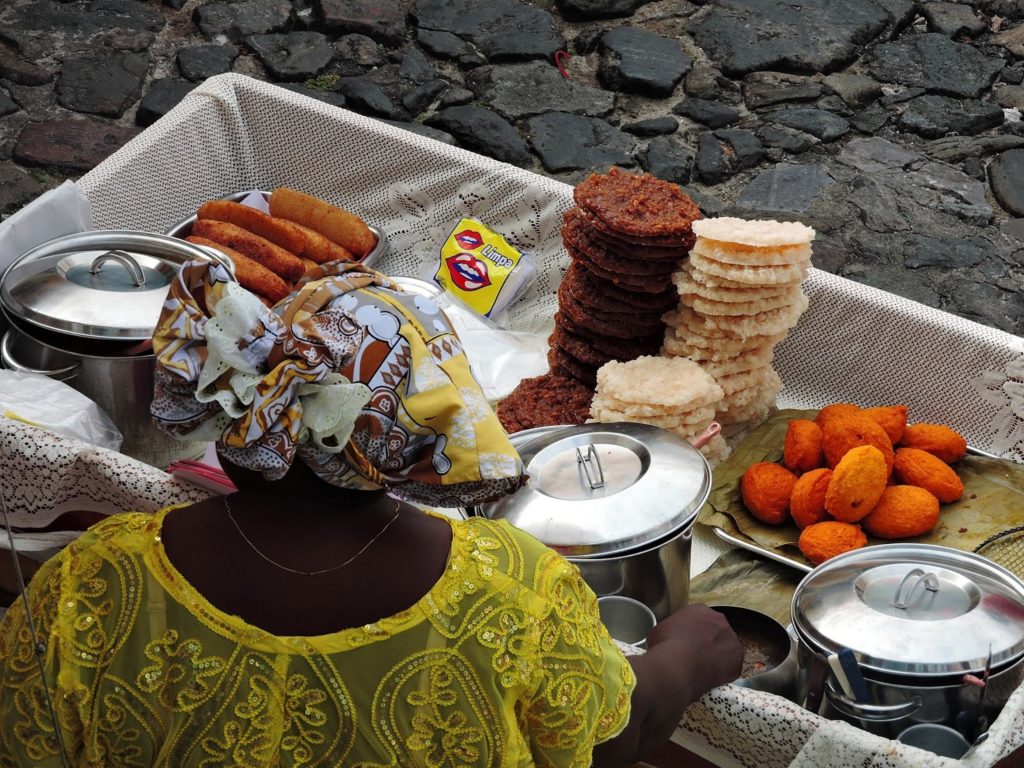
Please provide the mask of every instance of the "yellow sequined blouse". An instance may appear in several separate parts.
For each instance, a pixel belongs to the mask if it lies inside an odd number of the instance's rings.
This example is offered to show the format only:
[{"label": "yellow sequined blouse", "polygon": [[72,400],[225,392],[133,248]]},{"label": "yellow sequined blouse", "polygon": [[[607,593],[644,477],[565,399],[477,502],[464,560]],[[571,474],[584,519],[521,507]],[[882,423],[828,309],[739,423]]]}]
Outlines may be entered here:
[{"label": "yellow sequined blouse", "polygon": [[47,645],[41,678],[21,601],[13,606],[0,626],[0,766],[60,766],[42,683],[52,690],[65,745],[74,766],[287,766],[422,766],[433,768],[492,766],[589,766],[593,746],[616,735],[627,723],[634,673],[599,621],[595,597],[572,564],[507,523],[477,519],[452,523],[453,539],[447,567],[438,582],[410,609],[368,625],[314,637],[276,637],[213,607],[170,564],[159,539],[164,512],[154,515],[123,513],[95,526],[40,569],[28,591],[36,629]]}]

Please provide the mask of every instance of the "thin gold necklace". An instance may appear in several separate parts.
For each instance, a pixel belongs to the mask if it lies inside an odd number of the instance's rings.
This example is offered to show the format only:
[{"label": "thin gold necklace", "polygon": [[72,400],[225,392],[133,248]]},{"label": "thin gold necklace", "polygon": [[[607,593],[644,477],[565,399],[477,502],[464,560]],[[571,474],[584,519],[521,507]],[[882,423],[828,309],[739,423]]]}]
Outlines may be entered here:
[{"label": "thin gold necklace", "polygon": [[374,542],[378,540],[399,517],[401,503],[393,499],[395,505],[393,517],[356,553],[341,563],[327,568],[311,571],[303,571],[292,568],[277,562],[262,552],[245,533],[234,518],[230,505],[225,495],[223,501],[229,518],[240,535],[253,551],[263,559],[272,565],[280,569],[297,575],[310,576],[320,575],[338,570],[348,565],[364,553]]}]

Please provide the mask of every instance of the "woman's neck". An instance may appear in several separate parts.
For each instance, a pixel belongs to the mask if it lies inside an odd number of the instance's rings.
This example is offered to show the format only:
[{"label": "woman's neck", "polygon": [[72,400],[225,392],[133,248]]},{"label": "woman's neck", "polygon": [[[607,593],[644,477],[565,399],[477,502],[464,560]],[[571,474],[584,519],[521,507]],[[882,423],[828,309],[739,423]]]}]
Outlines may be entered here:
[{"label": "woman's neck", "polygon": [[351,511],[371,515],[377,511],[393,513],[397,503],[382,490],[364,491],[333,486],[322,479],[300,460],[296,460],[285,476],[277,481],[267,481],[258,473],[226,464],[224,468],[239,490],[231,496],[233,507],[245,508],[247,515],[255,517],[272,516],[279,519],[284,510],[292,521],[312,521],[325,516],[337,520],[339,512]]}]

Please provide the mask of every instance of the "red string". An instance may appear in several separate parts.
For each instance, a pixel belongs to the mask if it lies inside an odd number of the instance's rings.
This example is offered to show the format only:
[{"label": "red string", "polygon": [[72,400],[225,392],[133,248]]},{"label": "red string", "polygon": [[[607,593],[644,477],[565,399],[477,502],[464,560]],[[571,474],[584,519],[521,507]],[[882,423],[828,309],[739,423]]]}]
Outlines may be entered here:
[{"label": "red string", "polygon": [[571,55],[564,50],[557,50],[554,55],[554,61],[556,66],[563,77],[570,80],[570,76],[562,64],[562,58],[570,59]]}]

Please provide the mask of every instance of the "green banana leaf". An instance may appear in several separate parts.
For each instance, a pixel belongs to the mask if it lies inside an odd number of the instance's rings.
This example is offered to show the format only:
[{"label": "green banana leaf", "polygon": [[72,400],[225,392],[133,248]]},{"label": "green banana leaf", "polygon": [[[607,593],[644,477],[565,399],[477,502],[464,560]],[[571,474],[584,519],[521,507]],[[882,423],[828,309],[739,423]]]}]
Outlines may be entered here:
[{"label": "green banana leaf", "polygon": [[[799,529],[791,522],[774,526],[760,522],[745,509],[740,496],[740,478],[750,465],[759,461],[778,462],[782,460],[784,439],[790,419],[813,419],[817,410],[781,410],[751,431],[727,459],[715,468],[712,491],[698,518],[699,523],[722,530],[735,537],[804,565],[810,565],[797,548]],[[921,537],[901,540],[946,546],[971,552],[991,536],[1024,524],[1024,466],[1009,461],[970,455],[953,465],[966,487],[961,501],[942,505],[938,526]],[[869,538],[868,545],[888,543],[884,540]]]},{"label": "green banana leaf", "polygon": [[724,553],[706,570],[691,580],[689,599],[691,603],[704,603],[714,606],[734,606],[755,610],[770,616],[784,626],[790,624],[792,595],[804,575],[800,571],[741,549],[733,549]]}]

